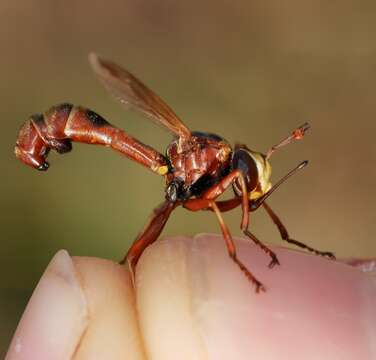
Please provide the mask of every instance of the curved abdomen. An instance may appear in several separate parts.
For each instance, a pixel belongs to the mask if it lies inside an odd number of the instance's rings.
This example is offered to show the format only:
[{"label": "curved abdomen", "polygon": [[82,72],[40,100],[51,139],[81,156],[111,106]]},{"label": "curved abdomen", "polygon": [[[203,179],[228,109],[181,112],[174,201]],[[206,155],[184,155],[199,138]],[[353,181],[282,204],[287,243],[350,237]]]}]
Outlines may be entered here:
[{"label": "curved abdomen", "polygon": [[74,141],[83,143],[104,145],[120,152],[129,158],[145,166],[158,173],[161,173],[161,167],[165,167],[166,163],[165,158],[161,154],[150,147],[140,142],[123,131],[113,126],[99,115],[89,109],[66,103],[54,106],[45,113],[33,115],[20,129],[15,149],[15,154],[21,161],[30,166],[39,170],[47,170],[49,165],[46,159],[51,148],[59,153],[69,152],[72,148],[71,142]]}]

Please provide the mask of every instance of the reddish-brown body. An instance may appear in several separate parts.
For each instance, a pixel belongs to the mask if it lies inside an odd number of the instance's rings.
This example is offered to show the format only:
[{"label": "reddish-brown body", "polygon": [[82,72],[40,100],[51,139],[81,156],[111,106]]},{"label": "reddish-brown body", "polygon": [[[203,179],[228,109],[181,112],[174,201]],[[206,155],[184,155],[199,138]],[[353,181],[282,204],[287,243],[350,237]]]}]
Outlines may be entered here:
[{"label": "reddish-brown body", "polygon": [[197,132],[193,132],[188,144],[187,143],[184,149],[179,149],[179,142],[177,139],[171,142],[167,148],[166,155],[170,163],[171,171],[167,176],[167,184],[177,181],[184,185],[180,192],[180,199],[183,200],[198,195],[202,189],[200,186],[195,188],[195,184],[204,177],[206,181],[212,183],[223,176],[228,171],[230,164],[230,159],[231,147],[225,140],[214,135],[206,135]]},{"label": "reddish-brown body", "polygon": [[171,163],[172,168],[175,170],[173,176],[182,179],[187,186],[189,186],[196,182],[199,178],[205,174],[215,178],[221,175],[222,170],[228,167],[230,162],[229,155],[231,151],[231,147],[222,140],[220,141],[199,137],[193,135],[190,141],[192,145],[186,150],[181,153],[178,152],[178,141],[174,141],[167,147],[167,156]]},{"label": "reddish-brown body", "polygon": [[[113,126],[99,115],[87,108],[64,104],[55,106],[43,114],[34,115],[21,127],[15,149],[16,156],[24,163],[39,170],[47,170],[49,166],[46,159],[50,149],[64,154],[72,149],[71,141],[103,145],[111,148],[166,178],[165,201],[154,212],[149,222],[134,242],[121,263],[128,262],[130,269],[134,273],[137,262],[146,247],[157,239],[173,210],[180,205],[191,211],[210,210],[214,212],[219,222],[230,257],[255,285],[257,291],[265,289],[260,281],[239,261],[233,241],[221,213],[241,205],[242,211],[241,228],[244,234],[262,248],[271,258],[270,267],[279,264],[277,256],[248,230],[249,213],[262,205],[278,228],[284,240],[322,255],[333,257],[332,253],[319,251],[290,238],[285,227],[265,201],[279,185],[298,170],[305,166],[307,162],[301,163],[273,186],[270,182],[271,168],[268,160],[275,150],[297,139],[301,139],[308,128],[308,124],[299,127],[288,137],[268,151],[266,155],[252,151],[244,145],[237,145],[234,150],[224,139],[215,134],[191,132],[168,106],[168,105],[129,72],[114,63],[100,58],[92,54],[90,60],[93,70],[108,90],[126,106],[137,110],[164,126],[176,136],[167,148],[165,156],[129,135],[124,131]],[[234,190],[234,198],[224,201],[216,200],[231,186]]]},{"label": "reddish-brown body", "polygon": [[48,168],[48,163],[46,163],[46,158],[51,148],[59,153],[64,153],[71,150],[71,141],[93,144],[98,144],[113,148],[129,158],[151,169],[157,168],[165,164],[165,159],[156,151],[150,147],[141,143],[121,130],[111,125],[99,115],[88,109],[81,107],[76,107],[70,104],[63,104],[53,107],[44,114],[33,115],[29,121],[24,124],[20,131],[15,150],[17,156],[28,165],[43,170]]}]

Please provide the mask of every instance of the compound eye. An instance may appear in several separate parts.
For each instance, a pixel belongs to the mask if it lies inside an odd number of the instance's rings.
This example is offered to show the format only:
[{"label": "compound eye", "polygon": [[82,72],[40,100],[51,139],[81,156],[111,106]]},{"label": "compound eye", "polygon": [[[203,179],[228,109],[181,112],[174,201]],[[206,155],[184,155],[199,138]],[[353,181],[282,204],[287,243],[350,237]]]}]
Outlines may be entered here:
[{"label": "compound eye", "polygon": [[[258,173],[257,166],[255,161],[248,151],[244,149],[237,149],[234,153],[232,160],[232,168],[241,170],[245,178],[248,191],[252,191],[257,186],[258,180]],[[241,195],[241,189],[240,185],[237,180],[234,184],[234,190],[237,195]]]}]

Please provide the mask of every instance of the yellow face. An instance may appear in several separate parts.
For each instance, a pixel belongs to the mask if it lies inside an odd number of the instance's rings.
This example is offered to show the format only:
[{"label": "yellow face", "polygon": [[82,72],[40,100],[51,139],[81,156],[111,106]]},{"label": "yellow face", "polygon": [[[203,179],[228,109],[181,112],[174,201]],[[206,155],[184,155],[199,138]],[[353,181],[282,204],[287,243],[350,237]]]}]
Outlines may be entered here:
[{"label": "yellow face", "polygon": [[249,150],[249,153],[255,162],[257,167],[258,173],[258,183],[255,189],[250,192],[249,196],[250,200],[255,200],[259,198],[267,192],[269,191],[272,186],[270,181],[271,173],[271,166],[268,160],[266,160],[265,156],[259,153]]}]

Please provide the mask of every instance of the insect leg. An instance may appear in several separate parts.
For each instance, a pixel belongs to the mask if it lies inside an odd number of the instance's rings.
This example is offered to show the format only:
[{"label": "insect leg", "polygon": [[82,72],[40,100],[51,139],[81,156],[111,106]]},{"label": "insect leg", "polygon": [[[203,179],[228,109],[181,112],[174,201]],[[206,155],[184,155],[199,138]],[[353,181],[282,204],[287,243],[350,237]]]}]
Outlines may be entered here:
[{"label": "insect leg", "polygon": [[202,198],[210,200],[214,200],[224,193],[225,190],[237,180],[238,180],[242,191],[241,201],[240,203],[242,206],[242,217],[241,228],[242,230],[247,229],[249,220],[249,204],[248,193],[243,173],[240,169],[236,169],[222,179],[219,183],[214,185],[202,194]]},{"label": "insect leg", "polygon": [[269,267],[271,268],[275,265],[279,265],[279,262],[275,253],[265,245],[254,235],[248,230],[249,222],[249,202],[247,190],[243,174],[241,170],[237,169],[229,174],[224,179],[214,186],[205,192],[202,197],[206,199],[214,199],[224,192],[225,189],[237,179],[238,179],[241,186],[242,192],[242,197],[232,199],[222,202],[218,206],[216,203],[216,207],[221,206],[226,211],[242,203],[242,210],[243,214],[242,218],[241,229],[246,236],[248,237],[266,253],[271,257],[271,261]]},{"label": "insect leg", "polygon": [[[271,268],[275,266],[276,265],[280,265],[279,261],[275,253],[268,247],[264,244],[252,233],[247,228],[243,230],[244,235],[245,235],[249,238],[257,245],[267,254],[271,257],[271,260],[268,266]],[[242,200],[238,197],[234,197],[234,198],[223,201],[215,202],[218,207],[220,211],[224,212],[229,211],[240,205],[241,201]],[[256,210],[251,208],[252,207],[250,205],[249,209],[250,212]],[[252,205],[252,201],[248,202]],[[213,209],[209,209],[207,210],[211,210]]]},{"label": "insect leg", "polygon": [[[281,234],[282,239],[320,255],[327,256],[330,258],[334,258],[333,254],[329,252],[322,252],[314,249],[304,244],[292,239],[290,239],[286,229],[277,216],[264,201],[285,181],[299,170],[305,167],[308,163],[307,161],[303,161],[288,173],[273,186],[268,192],[258,199],[249,201],[249,205],[248,207],[250,212],[257,210],[263,204],[272,220],[277,226]],[[262,248],[266,253],[270,255],[272,259],[269,265],[270,268],[279,263],[276,255],[250,232],[246,229],[243,233],[247,236]],[[223,212],[231,210],[241,204],[241,200],[238,196],[228,200],[215,202],[222,213]],[[205,210],[212,210],[210,207]]]},{"label": "insect leg", "polygon": [[278,228],[278,229],[283,240],[287,241],[287,242],[308,250],[318,255],[325,256],[331,259],[335,259],[334,253],[330,252],[326,252],[317,250],[303,243],[296,240],[290,238],[287,230],[279,218],[264,200],[262,204],[265,209],[272,220]]},{"label": "insect leg", "polygon": [[188,209],[194,211],[209,209],[213,210],[219,222],[222,233],[225,240],[229,255],[231,259],[235,262],[250,281],[254,284],[256,288],[256,292],[265,291],[265,287],[263,285],[246,267],[238,258],[236,254],[236,248],[228,228],[225,223],[221,213],[215,201],[201,198],[191,199],[185,202],[183,206]]},{"label": "insect leg", "polygon": [[263,285],[246,267],[238,258],[236,254],[235,244],[234,243],[228,228],[225,223],[221,213],[214,201],[212,200],[211,205],[216,215],[220,225],[227,247],[229,255],[233,261],[237,264],[242,271],[247,277],[256,287],[256,292],[265,291],[265,287]]},{"label": "insect leg", "polygon": [[262,242],[252,233],[247,229],[245,229],[246,230],[243,230],[244,235],[245,235],[248,237],[266,253],[266,254],[270,256],[271,260],[268,266],[269,268],[273,268],[276,265],[280,265],[280,263],[278,259],[276,254],[267,246]]},{"label": "insect leg", "polygon": [[[221,201],[216,201],[216,203],[218,207],[221,212],[226,212],[232,210],[241,204],[242,200],[241,198],[236,196],[236,197],[227,200]],[[251,209],[248,210],[251,211]]]},{"label": "insect leg", "polygon": [[[244,229],[242,229],[244,234],[248,237],[266,253],[271,257],[271,261],[268,266],[271,268],[275,266],[280,264],[276,255],[273,251],[261,242],[254,234],[249,231],[248,226]],[[224,212],[229,211],[240,205],[242,201],[240,197],[234,197],[234,198],[222,201],[215,202],[217,207],[218,207],[219,211]],[[203,210],[209,210],[214,211],[214,208],[208,208]],[[254,211],[250,207],[248,211]],[[252,201],[249,201],[250,205],[252,204]]]},{"label": "insect leg", "polygon": [[144,228],[133,243],[125,256],[120,263],[121,264],[128,262],[131,273],[134,274],[137,263],[144,250],[151,244],[156,241],[163,229],[171,213],[176,207],[179,203],[173,202],[165,201],[156,208],[153,213],[148,222]]}]

